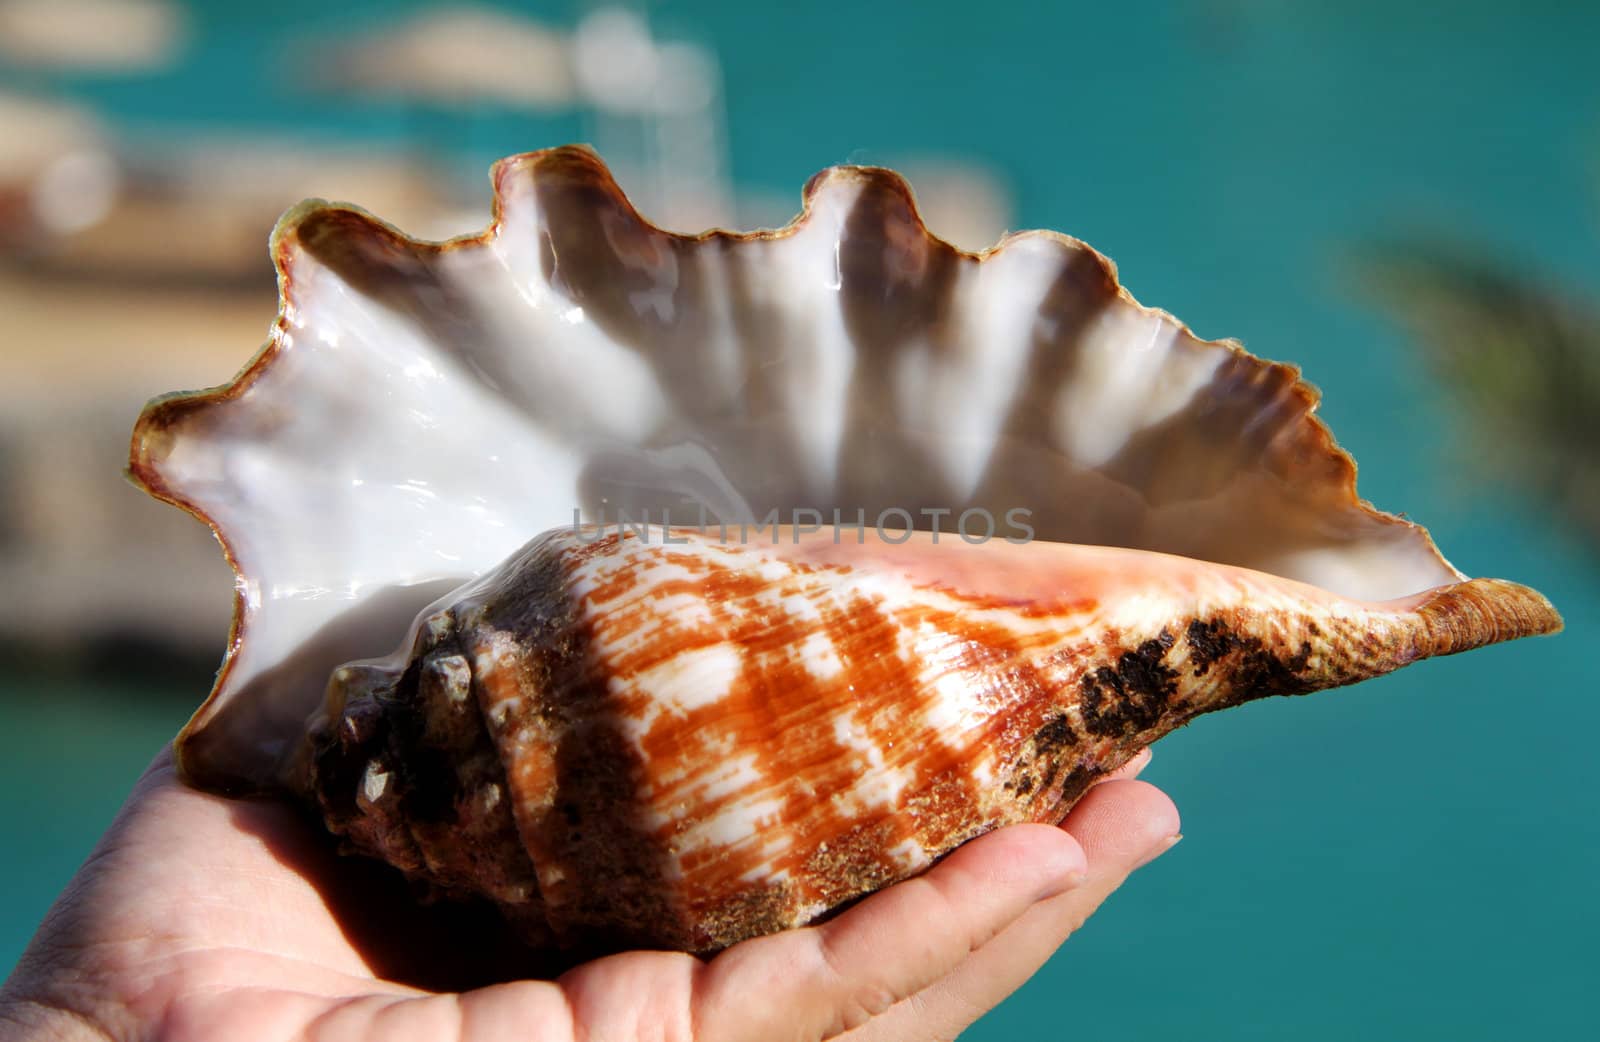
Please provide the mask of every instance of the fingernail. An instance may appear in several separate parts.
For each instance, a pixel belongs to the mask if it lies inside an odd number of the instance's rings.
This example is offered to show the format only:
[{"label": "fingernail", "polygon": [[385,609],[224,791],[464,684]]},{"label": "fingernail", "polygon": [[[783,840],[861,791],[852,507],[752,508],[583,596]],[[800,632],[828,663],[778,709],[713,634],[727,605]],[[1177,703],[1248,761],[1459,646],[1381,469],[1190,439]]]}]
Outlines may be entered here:
[{"label": "fingernail", "polygon": [[1175,846],[1183,837],[1181,833],[1167,838],[1157,845],[1135,866],[1135,870],[1141,868],[1160,857]]}]

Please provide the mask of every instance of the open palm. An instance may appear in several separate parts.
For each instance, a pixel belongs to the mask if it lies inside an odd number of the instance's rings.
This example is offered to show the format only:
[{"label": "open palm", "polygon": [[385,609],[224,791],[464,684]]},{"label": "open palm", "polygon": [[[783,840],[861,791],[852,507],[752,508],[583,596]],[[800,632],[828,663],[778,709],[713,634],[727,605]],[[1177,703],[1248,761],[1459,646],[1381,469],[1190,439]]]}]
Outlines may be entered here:
[{"label": "open palm", "polygon": [[328,838],[284,804],[216,798],[181,785],[167,750],[143,777],[116,821],[47,918],[0,997],[0,1037],[9,1039],[340,1040],[499,1042],[503,1040],[778,1040],[951,1038],[1022,983],[1134,868],[1167,848],[1178,833],[1176,810],[1157,789],[1131,778],[1144,759],[1088,793],[1062,827],[1014,826],[970,842],[923,876],[873,895],[826,924],[744,942],[707,961],[679,953],[629,952],[564,969],[539,965],[490,915],[457,906],[418,907],[386,867],[336,855]]}]

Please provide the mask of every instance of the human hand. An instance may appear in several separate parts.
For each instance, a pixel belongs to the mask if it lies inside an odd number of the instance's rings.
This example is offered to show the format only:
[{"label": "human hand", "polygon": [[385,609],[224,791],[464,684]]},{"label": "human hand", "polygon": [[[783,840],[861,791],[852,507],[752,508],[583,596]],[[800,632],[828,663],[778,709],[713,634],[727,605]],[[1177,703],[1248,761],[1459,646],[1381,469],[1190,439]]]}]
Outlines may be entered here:
[{"label": "human hand", "polygon": [[328,840],[287,805],[263,801],[231,801],[189,789],[178,781],[170,751],[163,751],[49,915],[0,994],[0,1038],[10,1040],[151,1039],[172,1042],[270,1039],[497,1042],[501,1040],[762,1040],[915,1040],[952,1038],[1026,980],[1135,868],[1166,850],[1178,835],[1177,810],[1157,788],[1133,780],[1148,754],[1086,794],[1061,828],[1033,824],[1002,829],[964,845],[923,875],[874,894],[825,924],[743,942],[707,961],[680,953],[630,952],[583,963],[550,980],[522,979],[539,971],[499,923],[458,906],[419,908],[385,866],[335,855]]}]

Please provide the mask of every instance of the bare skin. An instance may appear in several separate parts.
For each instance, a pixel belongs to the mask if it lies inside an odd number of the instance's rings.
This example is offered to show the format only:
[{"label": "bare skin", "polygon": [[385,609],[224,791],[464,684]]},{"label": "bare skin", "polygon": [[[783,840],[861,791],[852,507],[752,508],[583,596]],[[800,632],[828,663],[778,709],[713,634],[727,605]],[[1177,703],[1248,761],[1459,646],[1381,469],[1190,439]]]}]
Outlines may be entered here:
[{"label": "bare skin", "polygon": [[53,908],[0,994],[0,1040],[87,1040],[377,1042],[675,1042],[951,1039],[1022,984],[1134,869],[1171,847],[1178,833],[1177,811],[1158,789],[1133,779],[1147,755],[1091,790],[1061,827],[1014,826],[970,842],[924,875],[875,894],[826,924],[745,942],[708,961],[679,953],[631,952],[583,963],[547,980],[490,916],[418,907],[384,869],[334,854],[329,843],[291,809],[275,803],[228,801],[183,787],[165,750],[138,784],[118,818]]}]

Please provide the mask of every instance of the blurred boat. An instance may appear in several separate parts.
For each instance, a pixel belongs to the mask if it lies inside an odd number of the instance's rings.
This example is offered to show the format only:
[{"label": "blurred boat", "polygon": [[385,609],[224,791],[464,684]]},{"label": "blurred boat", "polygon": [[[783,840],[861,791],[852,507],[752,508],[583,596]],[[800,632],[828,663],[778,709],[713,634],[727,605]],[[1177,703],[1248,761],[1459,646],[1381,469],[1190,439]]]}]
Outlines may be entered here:
[{"label": "blurred boat", "polygon": [[183,9],[163,0],[0,0],[0,57],[17,66],[95,73],[120,73],[165,68],[177,57],[187,39],[188,29]]},{"label": "blurred boat", "polygon": [[297,51],[309,82],[324,89],[386,97],[398,97],[425,103],[445,103],[468,108],[486,103],[516,108],[565,109],[579,100],[566,34],[526,17],[474,6],[449,6],[426,10],[329,43],[310,41]]}]

